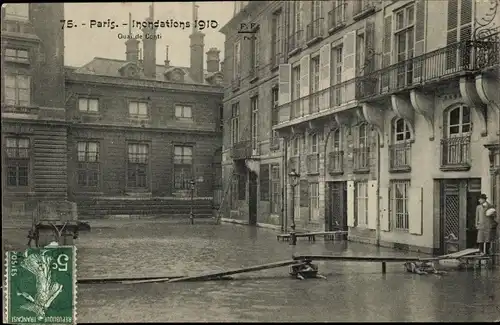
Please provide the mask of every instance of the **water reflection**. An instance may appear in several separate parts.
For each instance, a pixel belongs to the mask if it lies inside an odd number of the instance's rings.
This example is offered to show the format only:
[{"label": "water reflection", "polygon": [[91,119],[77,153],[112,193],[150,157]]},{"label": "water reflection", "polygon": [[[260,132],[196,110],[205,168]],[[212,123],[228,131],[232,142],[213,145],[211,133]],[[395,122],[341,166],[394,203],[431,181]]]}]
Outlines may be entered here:
[{"label": "water reflection", "polygon": [[[239,275],[232,281],[122,285],[80,285],[79,290],[79,321],[84,322],[234,321],[448,321],[491,321],[500,317],[496,306],[500,297],[500,275],[498,271],[456,272],[441,276],[422,276],[406,273],[401,263],[388,264],[386,275],[381,274],[381,263],[331,262],[320,261],[320,273],[326,275],[329,279],[299,281],[289,277],[287,267]],[[79,245],[79,273],[81,277],[192,274],[209,270],[223,270],[289,259],[293,253],[308,254],[327,254],[400,256],[405,254],[361,244],[317,241],[313,243],[299,239],[297,247],[276,241],[275,231],[232,225],[220,225],[152,224],[137,226],[131,225],[117,229],[103,229],[81,237]],[[499,296],[493,300],[492,295]]]}]

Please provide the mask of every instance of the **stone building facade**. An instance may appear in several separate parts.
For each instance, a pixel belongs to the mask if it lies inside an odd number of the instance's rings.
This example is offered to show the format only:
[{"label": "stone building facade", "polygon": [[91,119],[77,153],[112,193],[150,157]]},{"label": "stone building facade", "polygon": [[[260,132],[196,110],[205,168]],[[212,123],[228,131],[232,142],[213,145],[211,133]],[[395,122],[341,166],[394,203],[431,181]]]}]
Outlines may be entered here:
[{"label": "stone building facade", "polygon": [[[207,70],[204,70],[204,34],[194,29],[191,36],[191,67],[181,67],[170,64],[167,45],[164,65],[156,65],[156,39],[144,39],[141,49],[138,40],[129,39],[124,46],[125,60],[97,58],[81,67],[63,67],[64,40],[59,23],[47,24],[47,20],[57,22],[64,18],[63,5],[48,5],[24,4],[14,8],[25,8],[30,14],[25,21],[16,20],[12,22],[17,29],[10,40],[11,32],[2,33],[2,43],[6,40],[4,51],[18,55],[29,45],[29,62],[2,54],[2,60],[9,61],[6,69],[22,69],[31,73],[31,103],[22,99],[21,84],[16,80],[13,98],[2,95],[2,141],[6,141],[7,153],[30,156],[15,157],[18,165],[23,158],[28,160],[26,169],[3,161],[4,198],[8,215],[18,215],[17,207],[50,196],[54,199],[67,199],[77,203],[80,215],[102,217],[106,215],[175,214],[190,208],[183,200],[190,199],[192,188],[195,202],[200,209],[194,213],[211,215],[212,198],[221,196],[221,136],[222,74],[220,70],[219,51],[213,47],[207,51]],[[154,10],[151,5],[149,20],[153,20]],[[155,30],[143,29],[144,33],[153,34]],[[21,194],[34,199],[25,202]],[[24,207],[24,216],[29,216],[29,209]],[[9,195],[13,195],[17,198],[11,201]],[[5,81],[4,88],[10,87]]]},{"label": "stone building facade", "polygon": [[[294,170],[300,174],[299,180],[283,177],[285,221],[297,223],[297,228],[334,230],[345,229],[352,240],[429,252],[450,251],[472,246],[476,237],[470,223],[479,193],[486,193],[498,204],[498,182],[497,163],[499,138],[498,81],[499,56],[498,19],[494,15],[497,2],[474,2],[462,0],[436,1],[320,1],[283,3],[286,19],[285,62],[279,66],[278,123],[273,128],[284,141],[282,156],[284,175]],[[260,17],[270,17],[271,13],[261,8],[259,16],[253,16],[246,6],[252,21]],[[226,43],[226,54],[231,50]]]}]

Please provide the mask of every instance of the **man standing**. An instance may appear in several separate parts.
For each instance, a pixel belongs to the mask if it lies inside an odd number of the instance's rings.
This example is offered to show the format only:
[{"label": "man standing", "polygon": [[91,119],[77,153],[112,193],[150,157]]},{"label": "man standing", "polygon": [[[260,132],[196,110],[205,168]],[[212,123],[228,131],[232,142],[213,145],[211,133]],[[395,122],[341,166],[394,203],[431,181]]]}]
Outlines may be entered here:
[{"label": "man standing", "polygon": [[479,204],[476,208],[475,224],[478,231],[477,238],[477,243],[480,249],[483,254],[487,254],[489,251],[489,247],[491,240],[492,219],[486,216],[486,211],[493,207],[487,200],[486,194],[481,194],[479,198]]}]

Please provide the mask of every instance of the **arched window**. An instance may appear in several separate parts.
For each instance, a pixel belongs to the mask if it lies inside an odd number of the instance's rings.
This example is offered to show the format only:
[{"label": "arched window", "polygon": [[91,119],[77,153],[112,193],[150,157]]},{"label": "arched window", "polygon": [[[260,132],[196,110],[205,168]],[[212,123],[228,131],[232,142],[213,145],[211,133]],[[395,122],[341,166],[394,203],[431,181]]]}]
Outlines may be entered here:
[{"label": "arched window", "polygon": [[460,105],[448,111],[447,116],[447,120],[446,137],[460,137],[465,136],[470,134],[471,130],[471,126],[470,108],[465,105]]},{"label": "arched window", "polygon": [[342,151],[341,132],[340,128],[339,128],[331,132],[330,146],[331,150],[331,151],[336,152]]},{"label": "arched window", "polygon": [[392,140],[393,144],[395,144],[409,141],[411,138],[411,132],[409,126],[403,118],[397,118],[393,120],[392,131]]}]

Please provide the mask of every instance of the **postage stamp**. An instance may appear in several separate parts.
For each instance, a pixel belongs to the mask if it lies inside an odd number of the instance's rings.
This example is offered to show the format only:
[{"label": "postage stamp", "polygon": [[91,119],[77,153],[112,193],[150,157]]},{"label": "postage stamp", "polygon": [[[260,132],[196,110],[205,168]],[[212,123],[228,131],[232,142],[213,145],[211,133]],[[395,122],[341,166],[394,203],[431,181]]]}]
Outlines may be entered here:
[{"label": "postage stamp", "polygon": [[23,252],[10,251],[6,253],[6,259],[4,291],[5,319],[9,324],[76,324],[76,246],[58,246],[52,247],[48,246],[39,248],[29,248]]}]

